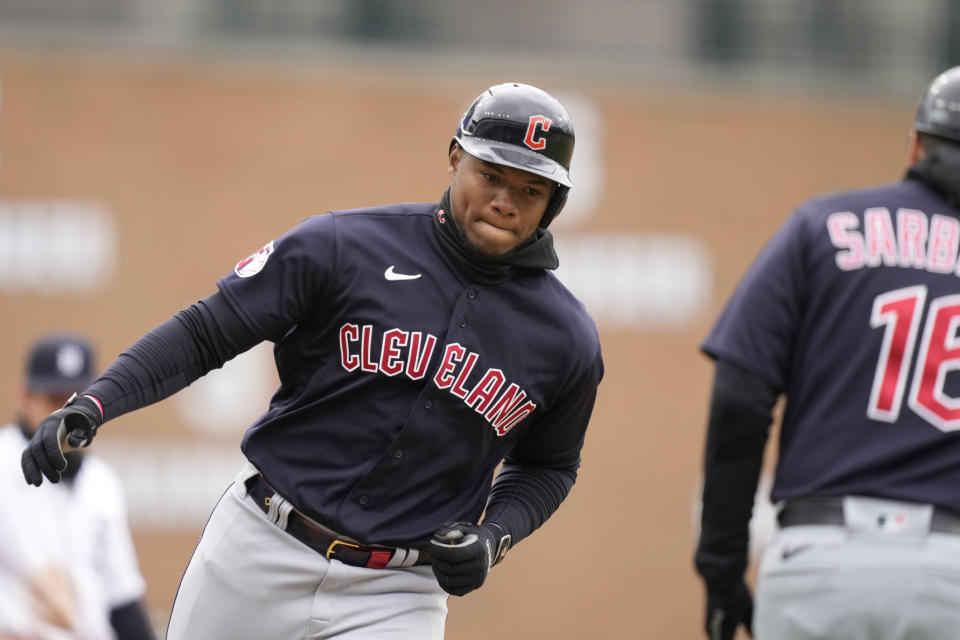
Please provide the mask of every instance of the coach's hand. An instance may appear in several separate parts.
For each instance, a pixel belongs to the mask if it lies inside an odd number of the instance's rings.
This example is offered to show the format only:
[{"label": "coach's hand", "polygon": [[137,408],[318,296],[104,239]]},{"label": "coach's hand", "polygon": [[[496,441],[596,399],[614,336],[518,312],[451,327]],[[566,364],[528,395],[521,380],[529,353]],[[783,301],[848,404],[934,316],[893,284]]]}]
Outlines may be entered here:
[{"label": "coach's hand", "polygon": [[37,486],[41,485],[44,475],[50,482],[57,483],[67,466],[67,462],[63,454],[64,445],[74,448],[85,447],[90,443],[102,421],[100,410],[92,400],[85,396],[81,397],[74,395],[62,408],[41,421],[23,453],[21,463],[24,476],[27,483]]},{"label": "coach's hand", "polygon": [[431,555],[433,571],[441,587],[451,595],[462,596],[482,586],[490,568],[502,559],[510,544],[510,537],[496,524],[475,524],[463,522],[455,522],[446,524],[435,533],[430,543],[429,551]]},{"label": "coach's hand", "polygon": [[752,636],[753,599],[747,586],[743,581],[738,584],[723,588],[707,586],[705,627],[709,640],[732,640],[735,635],[737,626],[743,624],[748,633]]}]

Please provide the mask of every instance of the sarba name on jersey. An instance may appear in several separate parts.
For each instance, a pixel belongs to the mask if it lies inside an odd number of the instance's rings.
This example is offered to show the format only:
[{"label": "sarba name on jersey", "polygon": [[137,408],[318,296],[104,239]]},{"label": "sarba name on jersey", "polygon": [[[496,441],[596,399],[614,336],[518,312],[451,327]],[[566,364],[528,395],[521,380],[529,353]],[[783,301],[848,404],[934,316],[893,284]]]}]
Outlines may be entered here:
[{"label": "sarba name on jersey", "polygon": [[829,215],[826,224],[831,242],[837,248],[836,263],[841,270],[854,270],[866,267],[886,266],[923,269],[935,273],[960,275],[958,256],[960,249],[960,219],[939,214],[928,215],[917,209],[899,208],[894,217],[886,207],[874,207],[864,210],[861,232],[861,217],[850,211],[836,212]]}]

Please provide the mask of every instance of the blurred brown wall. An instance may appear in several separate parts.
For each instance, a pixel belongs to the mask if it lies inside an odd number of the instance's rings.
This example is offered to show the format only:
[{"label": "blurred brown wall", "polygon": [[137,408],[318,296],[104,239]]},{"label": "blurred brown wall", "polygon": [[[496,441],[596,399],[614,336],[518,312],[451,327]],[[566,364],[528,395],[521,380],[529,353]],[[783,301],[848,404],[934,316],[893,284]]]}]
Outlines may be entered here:
[{"label": "blurred brown wall", "polygon": [[[487,638],[650,638],[693,639],[701,637],[702,595],[691,566],[692,521],[711,368],[696,346],[759,246],[799,201],[816,192],[891,180],[900,176],[912,104],[854,101],[729,90],[700,91],[632,88],[544,77],[524,79],[552,90],[576,91],[594,101],[604,121],[607,186],[583,230],[687,233],[704,241],[714,261],[712,296],[702,316],[675,330],[638,330],[599,322],[607,366],[578,484],[557,515],[492,574],[484,590],[451,603],[447,637],[456,639]],[[0,292],[2,314],[0,390],[13,388],[25,345],[41,330],[66,327],[91,334],[103,355],[103,366],[141,334],[214,289],[215,282],[241,258],[307,216],[336,208],[437,198],[446,185],[445,150],[459,113],[482,88],[504,79],[486,72],[439,79],[428,71],[379,72],[320,65],[283,71],[240,63],[147,63],[66,56],[30,57],[0,52],[0,201],[79,199],[106,203],[116,216],[119,250],[112,278],[88,295]],[[165,616],[202,523],[177,534],[137,529],[136,542],[149,587],[147,599],[153,609]],[[166,402],[110,423],[99,437],[148,433],[156,438],[195,440]],[[10,393],[0,395],[0,418],[13,414]],[[239,430],[225,445],[239,445]]]}]

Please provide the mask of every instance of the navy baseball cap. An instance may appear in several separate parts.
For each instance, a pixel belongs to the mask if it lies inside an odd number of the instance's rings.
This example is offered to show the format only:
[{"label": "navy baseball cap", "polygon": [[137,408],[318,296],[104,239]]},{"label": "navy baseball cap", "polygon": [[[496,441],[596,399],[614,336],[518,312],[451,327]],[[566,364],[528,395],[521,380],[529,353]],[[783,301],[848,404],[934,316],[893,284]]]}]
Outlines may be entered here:
[{"label": "navy baseball cap", "polygon": [[67,395],[84,390],[93,380],[93,350],[89,342],[79,337],[66,334],[56,334],[42,337],[33,344],[28,356],[26,372],[26,384],[28,392],[55,395]]}]

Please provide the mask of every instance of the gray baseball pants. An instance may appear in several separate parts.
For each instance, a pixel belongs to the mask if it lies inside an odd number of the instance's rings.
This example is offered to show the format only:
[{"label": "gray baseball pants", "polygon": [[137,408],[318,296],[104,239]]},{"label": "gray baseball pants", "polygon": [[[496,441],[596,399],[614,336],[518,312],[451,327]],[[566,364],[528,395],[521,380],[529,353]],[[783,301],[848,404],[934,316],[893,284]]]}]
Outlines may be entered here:
[{"label": "gray baseball pants", "polygon": [[440,588],[429,565],[392,569],[370,569],[329,561],[273,524],[247,497],[243,480],[250,476],[248,468],[232,483],[213,511],[183,577],[171,614],[166,640],[226,639],[235,640],[319,640],[331,638],[350,640],[375,637],[386,640],[439,640],[443,638],[448,595]]},{"label": "gray baseball pants", "polygon": [[755,605],[754,630],[757,640],[955,640],[960,637],[960,534],[930,532],[930,505],[857,497],[844,498],[844,525],[809,525],[784,527],[776,534],[764,553],[759,572]]}]

